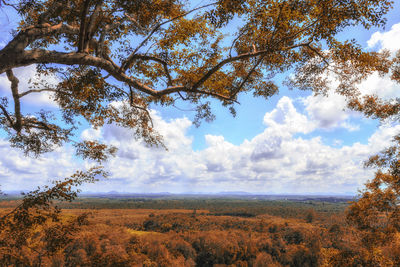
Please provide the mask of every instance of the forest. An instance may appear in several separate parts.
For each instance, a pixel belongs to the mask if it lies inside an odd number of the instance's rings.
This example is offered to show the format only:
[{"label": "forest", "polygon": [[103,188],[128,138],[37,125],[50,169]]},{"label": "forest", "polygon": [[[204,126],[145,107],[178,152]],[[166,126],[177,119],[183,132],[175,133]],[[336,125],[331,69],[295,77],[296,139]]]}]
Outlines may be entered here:
[{"label": "forest", "polygon": [[[390,244],[372,247],[363,238],[362,233],[346,222],[346,214],[347,202],[291,201],[248,200],[239,198],[220,198],[204,199],[200,198],[154,199],[133,198],[127,199],[80,198],[70,203],[56,203],[64,208],[59,221],[42,225],[31,234],[27,243],[20,247],[15,247],[13,253],[14,259],[9,258],[8,265],[35,266],[398,266],[400,262],[400,240],[398,235]],[[3,197],[0,203],[1,214],[5,214],[20,203],[21,199],[11,199]],[[3,264],[8,261],[3,247],[0,253]],[[61,249],[51,251],[49,248],[65,241]],[[54,234],[60,231],[68,233],[65,237]],[[1,240],[11,242],[3,235]],[[65,229],[60,228],[61,221],[64,225]],[[77,220],[72,228],[72,220]]]}]

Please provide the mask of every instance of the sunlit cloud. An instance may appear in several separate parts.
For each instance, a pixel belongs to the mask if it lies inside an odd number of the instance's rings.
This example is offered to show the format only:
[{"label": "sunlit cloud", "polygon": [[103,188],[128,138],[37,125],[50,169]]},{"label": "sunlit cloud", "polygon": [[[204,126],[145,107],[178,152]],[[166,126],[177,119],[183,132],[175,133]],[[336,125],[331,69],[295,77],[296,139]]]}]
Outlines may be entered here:
[{"label": "sunlit cloud", "polygon": [[378,31],[372,34],[370,39],[367,42],[368,47],[371,48],[379,47],[380,50],[385,49],[390,50],[388,51],[394,52],[398,50],[399,48],[398,44],[400,43],[400,23],[396,24],[394,24],[389,31],[383,32]]}]

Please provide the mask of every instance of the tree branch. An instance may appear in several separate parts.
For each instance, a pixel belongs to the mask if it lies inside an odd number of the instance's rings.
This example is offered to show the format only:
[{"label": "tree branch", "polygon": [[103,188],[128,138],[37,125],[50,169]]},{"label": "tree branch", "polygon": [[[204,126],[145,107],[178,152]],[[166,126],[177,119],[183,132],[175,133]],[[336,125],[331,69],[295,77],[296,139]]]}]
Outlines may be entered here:
[{"label": "tree branch", "polygon": [[83,51],[87,53],[89,50],[89,45],[94,35],[95,25],[96,24],[95,22],[101,9],[103,2],[103,0],[98,0],[96,3],[95,8],[92,15],[91,14],[90,19],[88,23],[85,35],[85,42],[84,46]]},{"label": "tree branch", "polygon": [[135,26],[139,28],[143,33],[146,32],[147,29],[141,26],[138,21],[127,13],[124,13],[124,14],[126,18],[127,19],[134,24],[135,24]]},{"label": "tree branch", "polygon": [[11,127],[14,127],[14,123],[12,119],[4,106],[0,104],[0,108],[8,121],[9,122]]},{"label": "tree branch", "polygon": [[53,124],[49,124],[38,120],[33,118],[25,118],[24,121],[24,126],[28,128],[35,128],[45,130],[50,130],[56,132],[59,127]]},{"label": "tree branch", "polygon": [[24,92],[20,94],[19,95],[20,99],[21,98],[29,94],[34,93],[38,93],[46,91],[53,92],[57,92],[57,90],[48,88],[44,89],[32,89]]},{"label": "tree branch", "polygon": [[78,48],[77,52],[81,52],[84,50],[86,33],[87,27],[87,15],[89,7],[90,1],[92,0],[85,0],[85,2],[84,2],[81,15],[80,28],[79,36],[78,41]]},{"label": "tree branch", "polygon": [[154,56],[150,56],[146,55],[137,54],[132,57],[132,62],[136,59],[147,60],[151,60],[159,63],[162,64],[167,78],[168,80],[167,84],[168,86],[172,86],[172,78],[169,71],[167,62],[159,58]]},{"label": "tree branch", "polygon": [[22,51],[27,47],[34,41],[43,37],[51,35],[58,32],[73,33],[77,33],[77,28],[66,24],[60,23],[55,25],[51,25],[47,23],[27,27],[20,31],[0,52],[0,56],[6,54],[11,52],[9,51],[19,52],[17,51]]},{"label": "tree branch", "polygon": [[119,81],[124,82],[145,93],[152,95],[157,95],[157,91],[135,80],[124,73],[120,72],[120,67],[113,62],[109,60],[82,53],[73,52],[69,53],[45,50],[41,49],[34,49],[32,50],[25,50],[20,53],[4,55],[0,54],[0,74],[2,73],[11,67],[18,67],[25,66],[37,63],[52,63],[68,65],[82,65],[98,67],[106,71]]},{"label": "tree branch", "polygon": [[324,56],[316,49],[309,44],[305,46],[312,51],[318,56],[328,65],[329,65],[329,63],[326,58],[325,56]]},{"label": "tree branch", "polygon": [[[195,83],[192,87],[193,90],[195,90],[201,86],[202,86],[204,82],[208,80],[212,75],[220,69],[227,64],[235,61],[247,59],[252,58],[259,56],[263,56],[269,53],[273,52],[273,50],[271,49],[266,49],[264,50],[256,51],[248,53],[241,54],[237,56],[233,57],[230,57],[223,60],[219,63],[213,67]],[[311,43],[307,42],[309,43],[303,43],[297,44],[290,46],[285,47],[280,50],[284,51],[289,50],[300,47],[305,46],[307,46]]]},{"label": "tree branch", "polygon": [[16,120],[13,128],[19,133],[21,132],[22,128],[22,120],[21,107],[18,90],[18,86],[19,82],[18,78],[14,75],[12,69],[8,69],[6,72],[8,78],[11,83],[11,89],[14,102],[14,103],[15,116]]},{"label": "tree branch", "polygon": [[[236,61],[265,55],[272,52],[270,49],[247,53],[242,54],[235,57],[231,57],[221,61],[211,69],[204,75],[190,88],[183,86],[171,86],[162,90],[156,90],[121,72],[121,68],[109,59],[101,58],[86,54],[87,53],[78,53],[74,52],[68,53],[38,49],[31,50],[26,50],[16,54],[1,54],[0,50],[0,74],[8,69],[12,67],[18,67],[25,66],[37,63],[52,63],[68,65],[84,65],[98,67],[106,71],[117,80],[125,83],[144,93],[157,97],[178,92],[185,92],[200,93],[212,96],[229,101],[235,101],[229,97],[215,93],[197,89],[207,80],[217,71],[227,64]],[[283,51],[309,45],[309,43],[302,43],[282,48]],[[141,55],[140,57],[157,61],[161,63],[163,62],[155,57],[145,56]],[[134,56],[138,58],[138,54]]]},{"label": "tree branch", "polygon": [[148,117],[151,124],[151,127],[154,127],[153,121],[151,115],[149,111],[146,107],[139,106],[134,104],[133,93],[133,91],[130,85],[129,87],[130,91],[129,98],[130,102],[130,106],[141,110],[145,112],[147,116]]},{"label": "tree branch", "polygon": [[233,40],[229,50],[229,56],[232,57],[232,51],[234,46],[238,39],[240,39],[240,37],[242,37],[248,30],[249,29],[245,29],[239,33],[237,37]]},{"label": "tree branch", "polygon": [[59,9],[62,8],[66,8],[65,5],[69,6],[69,1],[66,1],[66,3],[63,1],[59,1],[55,0],[47,9],[47,10],[40,15],[38,20],[39,24],[43,23],[47,21],[50,15],[51,16],[54,12],[54,11]]},{"label": "tree branch", "polygon": [[234,98],[239,92],[243,87],[250,77],[254,72],[259,65],[263,60],[265,56],[262,56],[256,63],[252,68],[247,74],[245,78],[244,78],[239,86],[234,90],[232,92],[230,96],[232,97],[230,98]]},{"label": "tree branch", "polygon": [[140,48],[144,46],[144,45],[159,28],[164,25],[171,22],[186,16],[191,13],[200,9],[202,9],[216,4],[218,3],[213,3],[195,8],[189,11],[163,22],[156,25],[147,36],[136,48],[127,58],[121,65],[121,70],[123,71],[131,67],[131,65],[134,59],[134,55],[138,52]]}]

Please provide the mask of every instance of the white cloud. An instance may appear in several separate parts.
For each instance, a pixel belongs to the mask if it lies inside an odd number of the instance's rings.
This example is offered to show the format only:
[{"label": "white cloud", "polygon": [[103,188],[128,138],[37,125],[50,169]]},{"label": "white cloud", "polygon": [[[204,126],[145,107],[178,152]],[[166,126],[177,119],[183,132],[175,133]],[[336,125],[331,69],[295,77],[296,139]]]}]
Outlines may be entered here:
[{"label": "white cloud", "polygon": [[73,152],[71,148],[60,148],[51,153],[46,154],[39,158],[34,158],[26,157],[22,152],[15,148],[11,148],[8,142],[4,140],[0,140],[0,154],[7,155],[0,158],[0,171],[1,183],[0,183],[2,190],[31,190],[37,188],[35,186],[47,184],[56,179],[61,179],[71,174],[81,166],[72,158]]},{"label": "white cloud", "polygon": [[[350,121],[353,119],[358,119],[363,116],[361,113],[350,110],[347,107],[347,102],[345,96],[340,95],[334,91],[336,83],[335,80],[332,84],[327,96],[321,95],[311,95],[304,98],[300,98],[300,100],[304,105],[308,115],[311,121],[316,124],[316,127],[328,130],[338,128],[343,128],[352,131],[357,131],[361,128]],[[385,100],[395,99],[400,97],[400,84],[393,81],[387,76],[381,76],[376,73],[375,72],[357,86],[361,96],[368,95],[376,95]]]},{"label": "white cloud", "polygon": [[310,118],[316,123],[319,128],[328,129],[344,126],[343,122],[349,119],[350,113],[345,110],[346,102],[345,97],[334,93],[331,93],[327,96],[320,95],[316,96],[311,96],[301,99]]},{"label": "white cloud", "polygon": [[397,24],[394,24],[390,30],[386,32],[377,32],[373,33],[371,37],[367,42],[368,47],[371,48],[378,46],[382,49],[386,49],[392,52],[396,52],[399,48],[400,40],[400,23]]},{"label": "white cloud", "polygon": [[94,129],[96,128],[90,128],[82,131],[81,135],[81,139],[86,140],[95,140],[100,138],[101,136],[101,130],[100,128]]},{"label": "white cloud", "polygon": [[[179,119],[166,122],[156,115],[156,121],[165,127],[161,132],[167,130],[174,133],[173,137],[166,135],[166,141],[174,146],[168,151],[146,148],[141,144],[127,140],[120,140],[124,151],[129,150],[135,157],[117,158],[110,163],[115,177],[123,178],[128,185],[124,187],[126,191],[141,191],[170,191],[174,192],[191,191],[205,191],[212,192],[237,190],[270,193],[305,193],[328,192],[334,193],[355,192],[368,179],[372,177],[372,171],[362,169],[362,163],[370,155],[379,151],[388,145],[393,134],[400,130],[400,127],[381,126],[369,139],[367,144],[356,143],[350,146],[333,147],[323,144],[320,137],[309,139],[295,137],[295,133],[309,133],[316,127],[309,118],[295,109],[290,98],[283,97],[278,103],[276,108],[265,115],[264,122],[268,127],[261,133],[250,140],[245,140],[241,145],[234,145],[226,141],[223,136],[205,135],[207,147],[203,150],[196,152],[191,149],[192,138],[187,136],[187,130],[190,125],[188,119]],[[113,183],[111,178],[109,186]]]},{"label": "white cloud", "polygon": [[[360,129],[358,125],[351,123],[351,119],[357,119],[363,116],[361,113],[350,110],[347,107],[347,101],[345,96],[338,94],[334,90],[338,84],[336,80],[332,78],[330,89],[327,95],[312,95],[299,99],[304,105],[308,115],[313,122],[316,123],[318,128],[327,129],[343,128],[349,131],[357,131]],[[400,84],[395,82],[387,75],[381,76],[377,73],[373,73],[366,79],[357,86],[361,97],[367,95],[375,95],[384,100],[388,100],[395,99],[400,97]]]},{"label": "white cloud", "polygon": [[[191,123],[186,117],[167,121],[163,120],[158,113],[152,111],[155,127],[164,136],[168,151],[161,148],[147,146],[140,141],[134,140],[129,130],[112,125],[105,126],[101,131],[89,129],[82,133],[82,137],[99,137],[119,148],[117,156],[109,161],[107,165],[112,174],[112,178],[83,188],[86,190],[109,191],[113,190],[129,192],[200,192],[245,191],[265,193],[337,193],[356,192],[374,173],[370,170],[364,170],[361,163],[372,154],[379,151],[389,144],[392,136],[400,130],[400,126],[392,127],[384,124],[369,138],[367,144],[356,143],[339,147],[324,144],[321,137],[307,138],[297,137],[296,133],[309,133],[319,126],[311,118],[297,111],[289,97],[282,97],[275,109],[264,115],[265,130],[250,140],[245,140],[241,145],[235,145],[225,140],[223,136],[205,135],[207,147],[197,152],[192,149],[192,137],[187,135]],[[80,165],[69,155],[73,151],[61,150],[47,155],[41,160],[27,159],[2,141],[0,147],[0,152],[8,153],[9,157],[0,159],[0,174],[4,191],[17,188],[26,188],[27,184],[33,185],[43,183],[51,177],[61,177]]]},{"label": "white cloud", "polygon": [[[116,135],[125,138],[119,140],[120,153],[119,157],[109,162],[114,176],[122,180],[124,185],[123,189],[111,181],[106,185],[114,190],[137,191],[169,191],[173,192],[202,191],[212,192],[237,190],[270,193],[305,193],[328,192],[334,193],[355,192],[372,175],[371,171],[362,169],[362,161],[367,159],[370,154],[378,151],[389,144],[391,136],[400,129],[382,126],[370,138],[368,144],[356,143],[350,146],[332,147],[323,144],[320,137],[309,139],[298,138],[294,137],[296,133],[309,133],[316,127],[309,118],[296,110],[290,98],[283,97],[278,103],[274,110],[265,114],[264,122],[268,127],[261,133],[250,140],[245,140],[241,145],[234,145],[226,141],[223,136],[205,135],[207,148],[195,153],[191,148],[192,138],[187,136],[187,132],[190,122],[185,118],[165,122],[155,113],[155,122],[164,127],[159,131],[163,134],[166,130],[174,135],[165,135],[166,142],[172,145],[168,151],[152,148],[146,148],[139,142],[128,139],[125,129],[111,127]],[[115,133],[119,131],[125,134]]]},{"label": "white cloud", "polygon": [[292,100],[284,95],[279,101],[276,108],[271,112],[265,114],[264,119],[264,124],[268,125],[276,130],[285,131],[289,133],[297,132],[300,133],[308,133],[314,130],[315,126],[309,121],[305,115],[298,113],[293,105]]}]

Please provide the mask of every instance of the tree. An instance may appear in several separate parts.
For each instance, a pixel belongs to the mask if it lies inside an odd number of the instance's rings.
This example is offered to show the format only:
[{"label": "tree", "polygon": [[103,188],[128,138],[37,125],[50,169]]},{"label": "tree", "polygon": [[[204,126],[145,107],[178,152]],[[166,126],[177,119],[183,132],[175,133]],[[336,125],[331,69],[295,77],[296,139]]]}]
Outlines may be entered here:
[{"label": "tree", "polygon": [[[15,1],[1,0],[1,6],[15,9],[22,19],[12,38],[0,51],[0,74],[5,73],[11,83],[12,99],[2,98],[0,104],[1,113],[0,118],[1,126],[8,134],[11,144],[30,154],[37,156],[67,142],[72,142],[76,119],[82,117],[94,127],[100,127],[106,123],[115,123],[121,126],[134,129],[135,137],[142,138],[149,144],[162,145],[162,137],[154,130],[148,110],[150,104],[173,105],[178,101],[187,101],[196,106],[195,124],[202,119],[213,120],[209,98],[218,99],[235,114],[234,105],[240,92],[251,92],[256,96],[268,97],[279,91],[273,76],[292,69],[296,70],[297,75],[293,84],[301,88],[320,90],[320,82],[311,80],[327,68],[349,68],[348,60],[356,60],[359,64],[351,65],[352,71],[364,75],[378,68],[377,60],[383,58],[377,54],[364,52],[353,42],[341,42],[335,36],[348,26],[361,25],[367,28],[384,24],[384,14],[391,8],[391,2],[387,0],[346,1],[330,0],[285,1],[237,0],[221,0],[193,8],[186,1],[172,0],[120,1],[104,0],[45,0],[41,1],[25,0]],[[21,98],[31,94],[38,94],[51,91],[62,112],[62,119],[54,119],[49,112],[41,111],[34,116],[21,112]],[[116,151],[94,140],[75,143],[78,154],[86,158],[105,159]],[[21,92],[13,69],[34,64],[43,81],[33,84],[29,90]],[[226,36],[223,29],[237,21],[238,29],[233,37]],[[55,86],[44,82],[48,75],[55,75],[59,82]]]},{"label": "tree", "polygon": [[95,182],[98,176],[103,176],[107,175],[101,168],[95,167],[85,172],[78,171],[70,177],[63,180],[54,182],[54,186],[35,190],[30,192],[25,195],[20,205],[0,217],[0,262],[2,266],[40,266],[65,247],[71,240],[73,234],[79,230],[81,225],[85,224],[87,214],[83,214],[71,219],[67,222],[61,218],[60,213],[61,209],[54,205],[54,200],[61,201],[71,201],[75,199],[79,190],[77,187],[86,182]]},{"label": "tree", "polygon": [[348,221],[357,227],[363,234],[363,241],[364,245],[370,248],[391,242],[394,234],[400,232],[400,148],[400,134],[394,137],[395,144],[378,154],[373,156],[365,163],[366,167],[374,167],[378,168],[374,178],[366,184],[366,188],[361,193],[359,199],[350,206],[347,216]]}]

